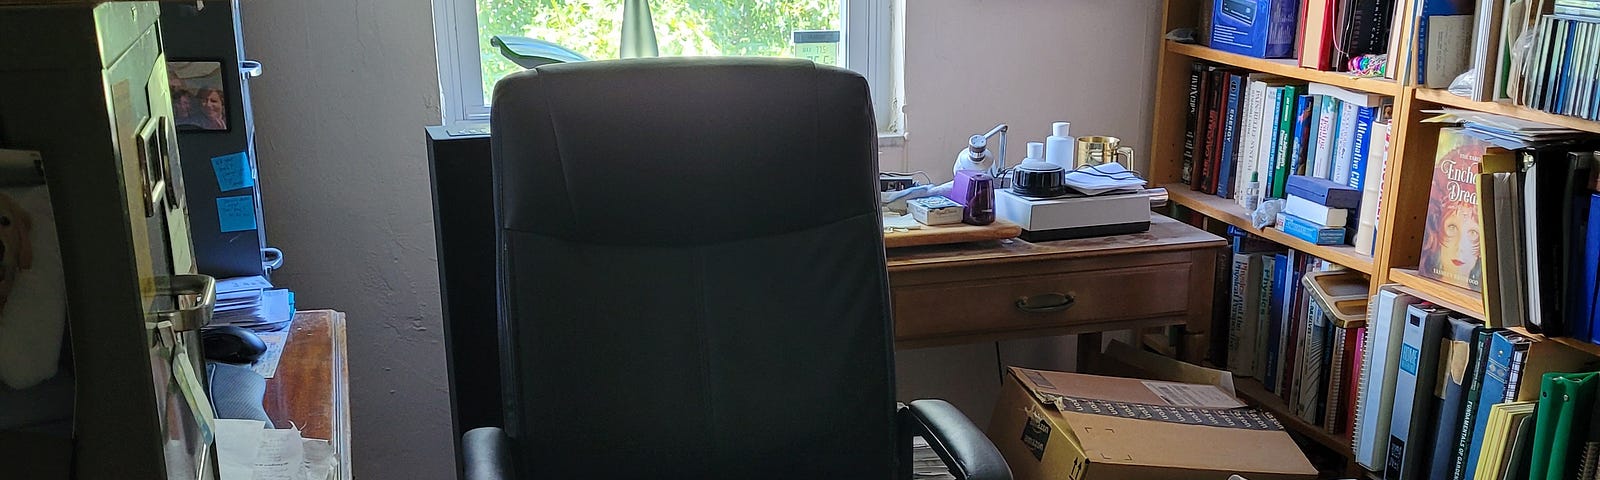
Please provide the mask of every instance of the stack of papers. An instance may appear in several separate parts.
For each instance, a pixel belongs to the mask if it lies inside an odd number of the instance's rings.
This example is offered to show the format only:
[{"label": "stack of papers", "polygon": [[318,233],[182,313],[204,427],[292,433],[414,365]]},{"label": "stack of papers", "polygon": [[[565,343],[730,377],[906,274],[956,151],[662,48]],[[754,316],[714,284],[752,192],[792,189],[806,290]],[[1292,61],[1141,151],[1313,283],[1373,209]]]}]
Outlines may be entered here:
[{"label": "stack of papers", "polygon": [[332,445],[327,440],[303,439],[298,429],[266,429],[264,422],[255,420],[217,419],[215,423],[215,440],[220,480],[326,480],[334,478],[339,461]]},{"label": "stack of papers", "polygon": [[216,287],[216,302],[211,326],[231,325],[265,331],[280,330],[290,322],[294,315],[293,293],[284,289],[274,289],[270,282],[260,276],[231,278],[218,281]]},{"label": "stack of papers", "polygon": [[1086,195],[1098,195],[1108,193],[1124,193],[1141,190],[1145,187],[1146,181],[1136,173],[1128,170],[1120,164],[1114,163],[1107,163],[1099,165],[1085,166],[1065,173],[1064,184]]},{"label": "stack of papers", "polygon": [[1586,137],[1588,133],[1581,131],[1496,114],[1456,109],[1424,110],[1437,116],[1424,120],[1425,123],[1460,123],[1468,135],[1486,141],[1498,147],[1513,150],[1539,147],[1562,143]]},{"label": "stack of papers", "polygon": [[273,378],[288,337],[288,328],[292,322],[295,312],[294,297],[291,291],[284,289],[275,289],[268,280],[260,276],[230,278],[216,281],[216,300],[211,327],[236,326],[252,330],[267,346],[267,351],[250,367],[264,378]]}]

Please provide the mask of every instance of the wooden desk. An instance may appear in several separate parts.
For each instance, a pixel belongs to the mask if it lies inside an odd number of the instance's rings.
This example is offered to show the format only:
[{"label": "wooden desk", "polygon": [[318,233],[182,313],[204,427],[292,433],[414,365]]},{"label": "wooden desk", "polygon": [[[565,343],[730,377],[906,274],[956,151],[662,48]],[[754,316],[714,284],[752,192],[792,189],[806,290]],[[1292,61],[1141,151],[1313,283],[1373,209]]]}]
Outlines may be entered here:
[{"label": "wooden desk", "polygon": [[1016,240],[894,249],[887,252],[897,348],[911,348],[1080,333],[1080,357],[1100,351],[1099,332],[1129,330],[1180,324],[1186,327],[1182,358],[1197,364],[1205,355],[1209,331],[1223,329],[1212,325],[1212,303],[1217,253],[1228,244],[1224,239],[1169,218],[1153,214],[1151,229],[1147,233],[1038,243]]},{"label": "wooden desk", "polygon": [[345,316],[342,312],[327,310],[298,311],[275,375],[267,381],[263,403],[267,414],[277,428],[288,428],[291,423],[301,429],[303,438],[329,440],[337,452],[341,479],[351,479],[349,396],[346,355]]}]

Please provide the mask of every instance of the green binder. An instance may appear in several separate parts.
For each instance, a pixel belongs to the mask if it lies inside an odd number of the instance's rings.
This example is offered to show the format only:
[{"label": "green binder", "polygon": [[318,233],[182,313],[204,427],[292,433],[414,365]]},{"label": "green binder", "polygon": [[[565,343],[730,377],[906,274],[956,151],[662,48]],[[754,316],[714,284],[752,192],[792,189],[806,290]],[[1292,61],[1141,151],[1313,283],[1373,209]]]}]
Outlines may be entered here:
[{"label": "green binder", "polygon": [[1577,444],[1572,441],[1574,436],[1582,436],[1587,425],[1596,394],[1596,373],[1551,373],[1543,375],[1541,392],[1536,419],[1529,480],[1567,480],[1572,458],[1572,446],[1581,445],[1582,438]]}]

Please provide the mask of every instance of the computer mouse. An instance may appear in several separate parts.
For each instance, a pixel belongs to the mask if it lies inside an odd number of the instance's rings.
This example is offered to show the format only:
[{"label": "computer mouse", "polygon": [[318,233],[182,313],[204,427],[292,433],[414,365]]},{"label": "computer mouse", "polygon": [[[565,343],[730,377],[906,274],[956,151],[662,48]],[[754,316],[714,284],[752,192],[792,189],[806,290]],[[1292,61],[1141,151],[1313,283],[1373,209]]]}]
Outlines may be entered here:
[{"label": "computer mouse", "polygon": [[204,357],[210,360],[234,364],[252,364],[266,352],[267,346],[257,335],[247,329],[230,325],[205,329],[201,334],[203,347]]}]

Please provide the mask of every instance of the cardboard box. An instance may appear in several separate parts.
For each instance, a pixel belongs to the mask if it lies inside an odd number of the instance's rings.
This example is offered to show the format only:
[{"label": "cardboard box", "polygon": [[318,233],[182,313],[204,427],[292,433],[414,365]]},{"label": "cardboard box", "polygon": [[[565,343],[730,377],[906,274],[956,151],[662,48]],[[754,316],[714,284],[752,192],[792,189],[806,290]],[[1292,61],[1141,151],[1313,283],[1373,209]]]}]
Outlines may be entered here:
[{"label": "cardboard box", "polygon": [[1209,43],[1213,49],[1261,58],[1293,58],[1295,54],[1294,47],[1297,28],[1299,0],[1213,0],[1213,12]]},{"label": "cardboard box", "polygon": [[1066,373],[1010,367],[988,432],[1018,480],[1103,480],[1226,479],[1235,473],[1254,480],[1314,479],[1317,472],[1278,422],[1266,413],[1246,407],[1219,386]]}]

